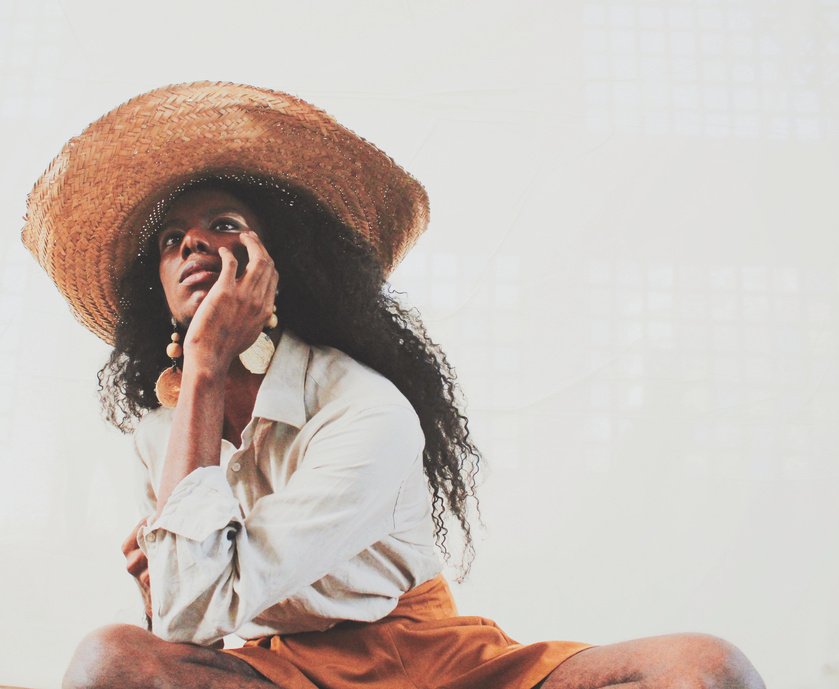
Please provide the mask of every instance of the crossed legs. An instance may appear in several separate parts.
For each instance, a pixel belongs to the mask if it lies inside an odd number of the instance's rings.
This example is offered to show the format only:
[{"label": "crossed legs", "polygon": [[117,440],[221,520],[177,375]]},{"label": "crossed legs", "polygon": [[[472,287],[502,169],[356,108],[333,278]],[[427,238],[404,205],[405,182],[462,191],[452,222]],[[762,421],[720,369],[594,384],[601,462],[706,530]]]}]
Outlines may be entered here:
[{"label": "crossed legs", "polygon": [[[683,634],[646,638],[587,649],[566,660],[545,679],[538,689],[739,689],[766,689],[760,676],[743,654],[731,644],[711,636],[695,634]],[[239,689],[269,689],[277,686],[262,677],[245,662],[229,654],[192,645],[166,642],[138,627],[115,625],[96,630],[82,641],[64,678],[63,689]]]},{"label": "crossed legs", "polygon": [[62,685],[63,689],[195,689],[276,689],[276,685],[264,679],[246,663],[232,655],[190,644],[170,643],[141,628],[129,625],[113,625],[96,630],[82,640],[65,675]]},{"label": "crossed legs", "polygon": [[623,689],[765,689],[765,685],[756,670],[741,651],[731,644],[713,636],[698,634],[675,634],[639,639],[586,649],[568,659],[553,671],[542,684],[540,689],[607,689],[614,686]]}]

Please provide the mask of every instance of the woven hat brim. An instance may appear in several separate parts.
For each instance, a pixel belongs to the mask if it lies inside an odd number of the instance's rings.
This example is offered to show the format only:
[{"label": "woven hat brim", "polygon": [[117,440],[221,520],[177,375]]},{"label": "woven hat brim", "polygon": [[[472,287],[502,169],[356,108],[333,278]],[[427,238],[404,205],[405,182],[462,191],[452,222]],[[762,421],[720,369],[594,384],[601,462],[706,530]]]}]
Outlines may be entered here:
[{"label": "woven hat brim", "polygon": [[174,189],[196,178],[216,175],[257,176],[307,189],[327,208],[375,248],[387,273],[399,262],[428,225],[428,199],[422,186],[383,152],[308,103],[285,93],[228,83],[202,82],[164,87],[139,96],[114,109],[68,142],[29,194],[23,241],[63,294],[77,319],[111,345],[119,313],[118,285],[145,240],[141,231],[157,203]]}]

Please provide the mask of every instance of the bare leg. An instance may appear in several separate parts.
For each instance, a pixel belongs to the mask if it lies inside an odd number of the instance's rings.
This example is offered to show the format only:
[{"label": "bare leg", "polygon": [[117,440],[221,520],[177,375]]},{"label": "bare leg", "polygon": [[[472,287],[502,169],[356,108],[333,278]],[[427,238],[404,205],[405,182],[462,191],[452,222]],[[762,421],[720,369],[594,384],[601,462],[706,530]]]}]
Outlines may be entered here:
[{"label": "bare leg", "polygon": [[698,634],[678,634],[641,639],[587,649],[573,656],[556,668],[541,685],[541,689],[607,689],[611,687],[622,689],[765,689],[765,685],[754,667],[736,647],[716,637]]},{"label": "bare leg", "polygon": [[265,679],[245,662],[229,654],[193,645],[167,642],[140,628],[128,625],[113,625],[95,631],[82,640],[64,677],[63,689],[173,689],[276,689],[276,685]]}]

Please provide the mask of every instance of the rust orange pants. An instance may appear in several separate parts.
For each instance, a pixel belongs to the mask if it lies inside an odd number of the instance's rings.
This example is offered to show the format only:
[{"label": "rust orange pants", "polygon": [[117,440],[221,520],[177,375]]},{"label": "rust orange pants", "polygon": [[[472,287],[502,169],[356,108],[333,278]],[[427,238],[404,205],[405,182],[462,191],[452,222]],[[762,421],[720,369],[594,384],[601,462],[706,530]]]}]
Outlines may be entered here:
[{"label": "rust orange pants", "polygon": [[563,661],[591,645],[577,642],[553,641],[523,645],[512,640],[490,620],[474,616],[458,616],[451,592],[444,578],[440,576],[402,595],[397,606],[387,617],[373,623],[343,622],[324,632],[311,632],[270,637],[249,641],[244,647],[225,651],[242,659],[283,689],[471,689],[532,689]]}]

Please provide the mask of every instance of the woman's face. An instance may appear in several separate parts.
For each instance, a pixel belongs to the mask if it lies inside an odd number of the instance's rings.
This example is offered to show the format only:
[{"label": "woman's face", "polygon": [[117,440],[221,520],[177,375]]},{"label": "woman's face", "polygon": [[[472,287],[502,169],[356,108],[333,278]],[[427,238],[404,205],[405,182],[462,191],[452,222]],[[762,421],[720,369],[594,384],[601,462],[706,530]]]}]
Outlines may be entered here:
[{"label": "woman's face", "polygon": [[186,192],[175,201],[164,218],[157,239],[160,256],[159,275],[171,313],[180,324],[187,324],[219,276],[221,268],[220,247],[228,248],[238,261],[237,277],[241,275],[248,261],[248,253],[240,238],[242,231],[253,230],[263,240],[263,231],[257,218],[247,205],[225,191],[208,188]]}]

